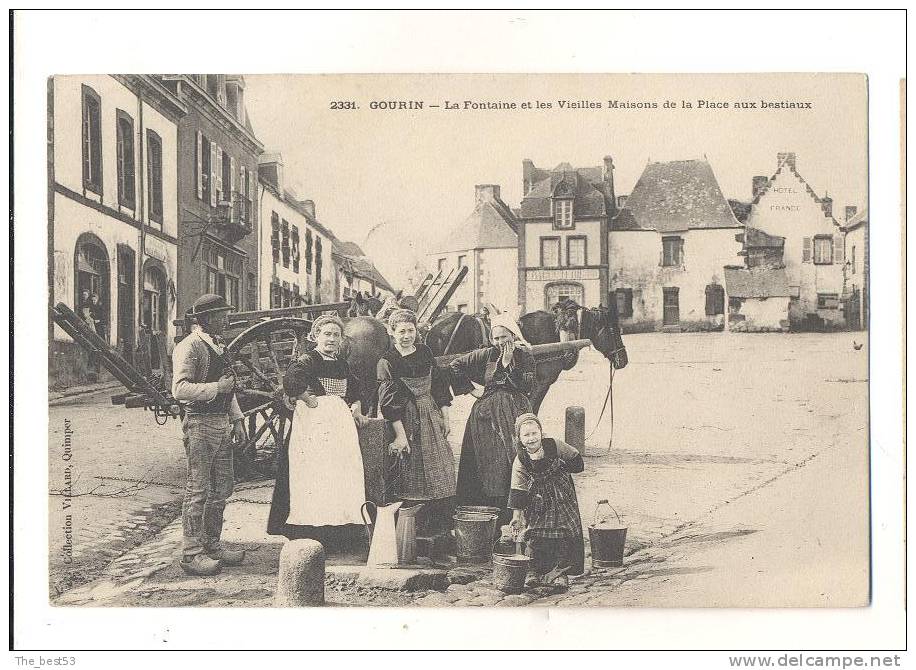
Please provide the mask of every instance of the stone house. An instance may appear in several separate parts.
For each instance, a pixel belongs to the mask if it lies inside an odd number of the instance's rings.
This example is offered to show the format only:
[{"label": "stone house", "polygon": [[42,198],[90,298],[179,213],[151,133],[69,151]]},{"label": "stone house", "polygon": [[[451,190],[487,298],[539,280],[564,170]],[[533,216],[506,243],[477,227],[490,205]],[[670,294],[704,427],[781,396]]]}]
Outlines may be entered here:
[{"label": "stone house", "polygon": [[260,253],[259,302],[263,307],[276,308],[320,303],[324,300],[332,301],[334,297],[332,262],[332,233],[317,221],[314,200],[302,200],[290,189],[285,186],[282,156],[278,153],[265,153],[259,157],[260,213],[259,245]]},{"label": "stone house", "polygon": [[820,197],[798,171],[796,154],[792,152],[778,153],[776,170],[771,177],[759,176],[753,178],[752,186],[753,200],[747,226],[784,239],[783,259],[790,293],[789,317],[792,330],[814,330],[842,328],[845,324],[842,298],[844,287],[844,234],[833,215],[833,201],[828,195]]},{"label": "stone house", "polygon": [[742,244],[735,236],[743,230],[721,190],[710,165],[705,159],[649,163],[627,198],[620,203],[620,211],[610,220],[609,243],[609,289],[617,300],[618,315],[624,332],[638,332],[658,330],[685,331],[723,330],[726,326],[726,294],[723,268],[740,264]]},{"label": "stone house", "polygon": [[492,304],[502,311],[515,311],[518,301],[518,239],[516,233],[516,220],[510,208],[501,200],[499,185],[483,184],[475,186],[475,208],[466,219],[449,228],[429,257],[431,274],[441,273],[444,278],[451,271],[468,266],[468,273],[447,304],[447,309],[468,313],[479,313],[482,307]]},{"label": "stone house", "polygon": [[[180,124],[188,112],[185,104],[154,77],[143,75],[54,76],[48,80],[48,222],[49,306],[62,302],[79,313],[87,295],[95,293],[100,299],[92,312],[98,323],[97,332],[115,346],[124,357],[143,367],[163,368],[174,337],[178,275],[178,229],[177,162]],[[67,335],[49,320],[49,384],[60,387],[96,380],[98,372],[88,367],[88,356]],[[140,346],[147,359],[134,360]]]}]

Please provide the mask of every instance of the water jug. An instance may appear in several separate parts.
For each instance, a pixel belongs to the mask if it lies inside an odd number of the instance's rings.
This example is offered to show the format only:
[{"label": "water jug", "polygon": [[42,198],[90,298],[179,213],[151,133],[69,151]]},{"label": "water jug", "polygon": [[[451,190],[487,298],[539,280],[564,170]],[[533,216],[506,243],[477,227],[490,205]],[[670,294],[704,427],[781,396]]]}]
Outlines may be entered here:
[{"label": "water jug", "polygon": [[[377,505],[367,500],[361,507],[361,513],[365,524],[370,534],[370,548],[366,566],[394,565],[398,563],[398,546],[396,534],[396,514],[403,503],[397,502],[386,505]],[[374,525],[369,519],[367,514],[370,505],[376,509]]]}]

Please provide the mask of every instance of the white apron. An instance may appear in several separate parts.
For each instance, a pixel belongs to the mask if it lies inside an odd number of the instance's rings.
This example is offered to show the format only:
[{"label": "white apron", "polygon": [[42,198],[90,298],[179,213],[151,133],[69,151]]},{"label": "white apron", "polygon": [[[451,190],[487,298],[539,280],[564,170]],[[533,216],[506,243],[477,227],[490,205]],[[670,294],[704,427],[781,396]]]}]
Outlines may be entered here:
[{"label": "white apron", "polygon": [[290,510],[287,523],[308,526],[336,526],[350,524],[362,524],[360,509],[366,498],[363,465],[357,430],[351,412],[342,397],[335,395],[316,396],[318,408],[310,408],[301,400],[297,402],[293,418],[289,452]]}]

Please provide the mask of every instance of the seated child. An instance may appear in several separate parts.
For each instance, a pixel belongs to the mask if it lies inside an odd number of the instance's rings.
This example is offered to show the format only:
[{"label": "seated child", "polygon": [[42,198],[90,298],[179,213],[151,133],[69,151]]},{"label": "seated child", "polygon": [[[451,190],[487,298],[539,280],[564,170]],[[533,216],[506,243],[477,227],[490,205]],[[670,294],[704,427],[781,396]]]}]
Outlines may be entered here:
[{"label": "seated child", "polygon": [[531,575],[526,583],[530,586],[557,581],[561,586],[569,585],[566,573],[577,574],[584,572],[584,547],[579,510],[574,484],[570,473],[583,472],[584,466],[581,456],[577,450],[561,440],[544,437],[540,421],[536,415],[528,413],[519,416],[515,423],[515,441],[517,455],[513,463],[509,506],[514,512],[510,528],[517,537],[523,537],[527,544],[526,554],[531,558]]}]

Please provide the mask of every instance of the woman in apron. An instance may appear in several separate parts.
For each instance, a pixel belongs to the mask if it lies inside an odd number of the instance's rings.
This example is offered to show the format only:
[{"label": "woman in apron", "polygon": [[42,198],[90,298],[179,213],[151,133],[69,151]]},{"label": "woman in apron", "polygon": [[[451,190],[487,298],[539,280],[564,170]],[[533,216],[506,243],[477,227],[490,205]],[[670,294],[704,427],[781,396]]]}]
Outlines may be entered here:
[{"label": "woman in apron", "polygon": [[447,373],[436,366],[432,352],[425,344],[417,343],[417,322],[415,313],[408,310],[397,310],[391,314],[388,324],[394,344],[378,362],[379,407],[383,416],[392,426],[396,438],[389,449],[401,459],[400,496],[405,501],[426,503],[419,529],[438,533],[450,527],[456,484],[454,455],[448,443],[448,406],[452,400]]},{"label": "woman in apron", "polygon": [[313,323],[310,336],[317,346],[292,363],[283,378],[284,391],[295,403],[289,447],[278,452],[278,471],[268,522],[268,533],[293,539],[308,538],[319,540],[328,549],[339,549],[364,539],[364,528],[359,511],[365,499],[365,484],[362,458],[357,429],[365,420],[360,411],[360,382],[350,373],[347,361],[337,357],[343,337],[343,323],[337,316],[320,316]]},{"label": "woman in apron", "polygon": [[513,517],[510,525],[516,536],[523,535],[527,545],[527,554],[532,558],[529,585],[548,584],[557,579],[561,585],[568,585],[567,574],[581,574],[584,570],[584,546],[581,522],[575,487],[570,473],[583,472],[584,466],[580,453],[562,440],[544,437],[539,419],[533,414],[524,414],[517,419],[515,426],[517,455],[513,465],[509,507],[513,509]]},{"label": "woman in apron", "polygon": [[536,387],[535,361],[522,337],[518,325],[507,315],[503,313],[491,316],[491,338],[495,345],[465,354],[450,363],[453,388],[466,393],[473,389],[468,380],[484,385],[483,394],[473,405],[465,427],[459,463],[457,494],[459,504],[493,506],[501,509],[500,525],[509,521],[507,503],[510,487],[511,466],[515,457],[514,438],[514,424],[517,417],[531,410],[530,396]]}]

